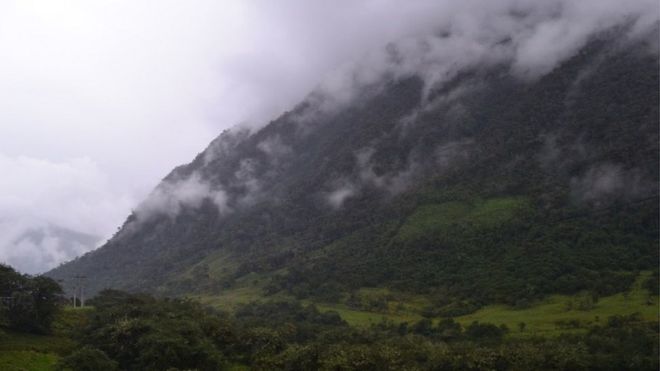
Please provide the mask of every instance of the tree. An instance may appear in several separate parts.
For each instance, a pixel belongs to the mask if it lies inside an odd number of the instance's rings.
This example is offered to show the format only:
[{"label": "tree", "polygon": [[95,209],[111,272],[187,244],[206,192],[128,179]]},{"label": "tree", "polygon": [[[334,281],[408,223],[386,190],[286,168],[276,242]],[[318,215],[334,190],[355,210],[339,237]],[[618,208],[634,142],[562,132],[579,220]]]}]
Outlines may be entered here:
[{"label": "tree", "polygon": [[34,320],[38,327],[39,331],[44,332],[50,332],[50,327],[60,307],[59,302],[62,296],[63,291],[60,285],[52,279],[44,276],[37,276],[31,280],[31,286],[32,296],[34,300],[35,310],[37,316]]},{"label": "tree", "polygon": [[6,298],[2,306],[0,321],[15,329],[35,333],[48,333],[52,322],[59,308],[59,304],[62,294],[62,290],[58,283],[48,277],[40,276],[34,277],[22,275],[9,266],[0,266],[0,295]]}]

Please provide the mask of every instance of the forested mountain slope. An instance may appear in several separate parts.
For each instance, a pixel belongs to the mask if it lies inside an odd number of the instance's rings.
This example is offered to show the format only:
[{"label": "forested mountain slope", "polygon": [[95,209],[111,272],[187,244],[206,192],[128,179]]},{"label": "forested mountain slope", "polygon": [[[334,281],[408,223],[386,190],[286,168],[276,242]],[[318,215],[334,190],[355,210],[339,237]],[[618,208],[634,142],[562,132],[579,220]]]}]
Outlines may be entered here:
[{"label": "forested mountain slope", "polygon": [[[657,35],[629,40],[616,30],[600,35],[546,74],[525,78],[513,73],[509,61],[470,65],[433,84],[416,73],[388,74],[355,88],[347,102],[314,93],[294,109],[257,131],[235,129],[222,134],[189,164],[176,168],[127,220],[119,232],[102,247],[48,273],[52,277],[65,280],[77,274],[86,275],[92,293],[107,287],[172,295],[223,292],[245,277],[258,276],[264,296],[281,293],[333,302],[361,287],[381,287],[430,295],[439,315],[458,315],[495,301],[519,305],[552,293],[575,293],[586,289],[600,296],[621,291],[629,287],[639,271],[658,268],[658,114],[659,89]],[[388,51],[395,64],[399,53],[394,45]]]}]

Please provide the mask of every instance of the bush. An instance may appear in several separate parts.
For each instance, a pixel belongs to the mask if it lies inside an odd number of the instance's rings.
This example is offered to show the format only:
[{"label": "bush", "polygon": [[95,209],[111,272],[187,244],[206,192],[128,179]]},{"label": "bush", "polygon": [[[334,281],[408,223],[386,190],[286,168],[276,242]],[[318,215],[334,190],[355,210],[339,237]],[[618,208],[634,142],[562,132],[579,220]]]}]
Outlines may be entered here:
[{"label": "bush", "polygon": [[10,298],[6,303],[0,303],[0,323],[16,330],[35,333],[48,333],[52,323],[59,309],[59,303],[62,293],[61,287],[52,279],[41,276],[33,277],[16,272],[12,267],[0,265],[0,296]]},{"label": "bush", "polygon": [[503,337],[508,331],[507,327],[501,326],[499,327],[493,324],[487,323],[480,323],[475,321],[466,328],[466,336],[471,340],[480,342],[481,341],[501,341]]},{"label": "bush", "polygon": [[57,371],[111,371],[118,370],[118,363],[112,360],[102,351],[88,346],[87,346],[75,351],[68,356],[61,359],[56,366]]}]

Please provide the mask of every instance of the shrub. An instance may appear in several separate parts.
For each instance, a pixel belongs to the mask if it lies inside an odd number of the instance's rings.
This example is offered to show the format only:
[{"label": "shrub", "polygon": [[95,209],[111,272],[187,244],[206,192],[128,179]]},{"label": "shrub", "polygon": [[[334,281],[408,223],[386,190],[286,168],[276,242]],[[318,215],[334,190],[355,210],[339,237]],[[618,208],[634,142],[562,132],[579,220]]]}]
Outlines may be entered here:
[{"label": "shrub", "polygon": [[57,371],[111,371],[118,370],[118,363],[110,359],[105,353],[98,349],[86,346],[61,359],[56,366]]}]

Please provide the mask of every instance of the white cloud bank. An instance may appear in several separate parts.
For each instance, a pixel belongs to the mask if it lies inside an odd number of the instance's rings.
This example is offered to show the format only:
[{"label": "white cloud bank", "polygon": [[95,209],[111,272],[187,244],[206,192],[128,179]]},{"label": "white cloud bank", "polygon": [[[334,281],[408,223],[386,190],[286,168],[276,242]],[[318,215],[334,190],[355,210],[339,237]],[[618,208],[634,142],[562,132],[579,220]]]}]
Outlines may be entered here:
[{"label": "white cloud bank", "polygon": [[[135,201],[114,190],[105,174],[101,172],[96,164],[88,158],[78,158],[63,162],[54,162],[21,156],[14,158],[0,154],[0,171],[3,175],[0,184],[0,261],[8,263],[25,272],[34,273],[42,271],[93,247],[93,239],[85,238],[83,243],[75,238],[64,238],[61,233],[54,233],[54,228],[82,233],[96,237],[97,242],[110,235],[126,216],[125,212]],[[35,233],[44,234],[43,238],[27,238]]]}]

